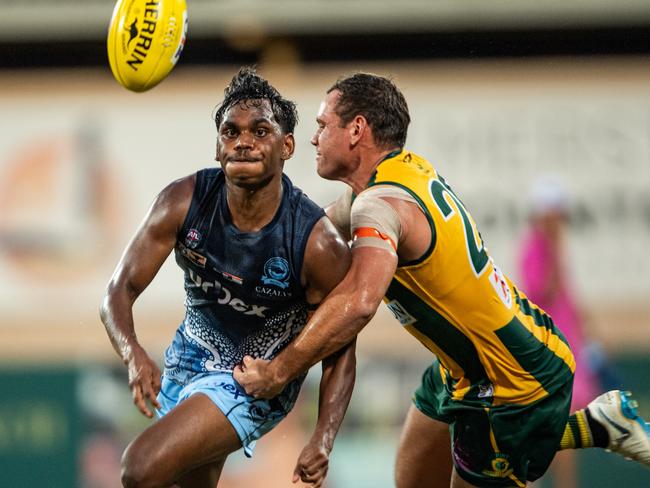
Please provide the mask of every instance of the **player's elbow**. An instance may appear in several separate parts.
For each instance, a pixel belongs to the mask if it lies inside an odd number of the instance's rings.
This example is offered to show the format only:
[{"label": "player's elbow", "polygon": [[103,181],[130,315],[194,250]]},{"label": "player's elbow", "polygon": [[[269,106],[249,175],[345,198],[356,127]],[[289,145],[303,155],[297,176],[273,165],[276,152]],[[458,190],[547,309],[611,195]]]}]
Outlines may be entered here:
[{"label": "player's elbow", "polygon": [[106,323],[106,319],[112,315],[114,311],[122,306],[132,306],[139,293],[131,283],[127,280],[118,280],[113,277],[107,286],[106,291],[99,307],[99,311],[100,317],[104,323]]},{"label": "player's elbow", "polygon": [[374,316],[376,312],[377,308],[373,303],[363,303],[358,306],[357,314],[358,320],[364,323],[364,325],[368,323]]},{"label": "player's elbow", "polygon": [[351,301],[351,305],[353,308],[353,313],[351,314],[355,319],[355,323],[359,325],[359,330],[368,323],[374,316],[380,303],[372,294],[366,293],[358,293]]},{"label": "player's elbow", "polygon": [[100,304],[99,308],[99,312],[100,318],[105,325],[110,317],[115,306],[116,298],[117,296],[116,289],[111,281],[108,286]]},{"label": "player's elbow", "polygon": [[99,305],[99,312],[100,318],[105,325],[111,314],[111,311],[113,307],[115,296],[114,289],[112,289],[110,283]]},{"label": "player's elbow", "polygon": [[99,309],[99,315],[102,322],[102,323],[106,324],[106,323],[108,319],[109,313],[106,296],[104,298],[100,304]]}]

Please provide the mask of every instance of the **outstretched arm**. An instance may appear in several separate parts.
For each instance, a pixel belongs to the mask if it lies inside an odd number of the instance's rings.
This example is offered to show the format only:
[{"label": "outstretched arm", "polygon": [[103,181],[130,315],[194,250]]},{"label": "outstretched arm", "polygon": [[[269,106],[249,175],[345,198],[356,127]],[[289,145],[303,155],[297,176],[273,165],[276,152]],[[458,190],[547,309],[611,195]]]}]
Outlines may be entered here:
[{"label": "outstretched arm", "polygon": [[354,386],[356,370],[356,359],[355,355],[356,337],[351,343],[322,361],[322,375],[319,394],[318,421],[309,441],[302,451],[298,459],[294,470],[293,479],[294,484],[300,480],[306,483],[311,483],[314,488],[319,488],[325,479],[329,466],[329,456],[332,450],[334,441],[348,407]]},{"label": "outstretched arm", "polygon": [[[309,442],[303,450],[295,467],[293,481],[296,482],[300,479],[316,488],[321,486],[327,473],[330,453],[336,435],[346,412],[354,386],[356,365],[354,336],[323,357],[323,372],[321,380],[318,418],[315,430]],[[308,303],[319,304],[345,275],[350,265],[350,251],[346,243],[328,218],[322,218],[314,227],[308,241],[303,264],[302,282],[305,287]],[[258,387],[265,388],[266,379],[262,372],[271,362],[245,356],[242,365],[233,371],[234,378],[247,390]],[[284,385],[273,384],[266,392],[265,398],[271,398],[280,393]]]},{"label": "outstretched arm", "polygon": [[397,263],[397,256],[385,250],[369,247],[359,247],[352,250],[352,265],[345,277],[318,308],[301,334],[270,363],[268,374],[274,383],[283,384],[294,378],[314,364],[338,350],[353,339],[373,317],[392,279]]},{"label": "outstretched arm", "polygon": [[[339,429],[350,401],[356,375],[355,340],[323,359],[319,398],[318,420],[312,436],[298,458],[293,477],[294,483],[301,480],[317,488],[324,482],[329,467],[329,455],[332,449],[335,437]],[[322,218],[314,228],[307,244],[303,268],[303,278],[309,303],[318,304],[342,280],[350,266],[350,251],[346,243],[327,218]]]},{"label": "outstretched arm", "polygon": [[360,230],[352,252],[352,264],[345,277],[320,305],[299,336],[269,363],[251,359],[244,363],[244,369],[236,372],[236,379],[245,389],[247,393],[259,398],[270,398],[277,394],[286,383],[320,360],[338,350],[358,334],[374,315],[392,279],[398,265],[397,242],[399,242],[399,255],[406,261],[411,261],[421,256],[431,244],[431,233],[429,224],[417,204],[386,197],[386,203],[372,204],[372,208],[378,208],[384,222],[375,221],[381,232],[374,232],[363,225],[369,214],[367,208],[359,208],[360,197],[356,199],[357,210],[352,210],[352,228]]},{"label": "outstretched arm", "polygon": [[147,215],[124,252],[110,281],[100,308],[100,316],[115,350],[128,369],[130,386],[133,394],[134,403],[145,416],[152,418],[153,414],[146,404],[146,398],[155,406],[159,407],[156,397],[160,389],[160,372],[156,364],[138,343],[133,322],[132,306],[137,298],[152,280],[175,245],[176,235],[182,224],[189,207],[196,177],[190,176],[172,183],[160,193],[152,205]]},{"label": "outstretched arm", "polygon": [[352,263],[350,269],[344,278],[319,306],[301,333],[279,354],[271,362],[246,358],[243,367],[235,371],[235,378],[249,394],[259,398],[271,398],[279,393],[284,385],[319,361],[337,351],[347,344],[358,334],[374,315],[391,281],[397,265],[397,255],[386,250],[370,247],[359,247],[352,250]]}]

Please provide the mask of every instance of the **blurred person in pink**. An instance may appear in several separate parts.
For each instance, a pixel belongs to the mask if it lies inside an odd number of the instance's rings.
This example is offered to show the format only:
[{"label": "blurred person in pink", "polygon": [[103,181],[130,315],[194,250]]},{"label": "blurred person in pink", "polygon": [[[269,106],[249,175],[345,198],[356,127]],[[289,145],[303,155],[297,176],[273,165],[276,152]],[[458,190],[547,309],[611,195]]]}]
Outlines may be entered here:
[{"label": "blurred person in pink", "polygon": [[[522,242],[519,259],[519,272],[523,290],[533,302],[537,304],[549,314],[568,340],[574,354],[576,363],[571,411],[585,408],[598,393],[600,388],[597,377],[590,367],[587,355],[588,340],[583,325],[583,320],[575,296],[566,250],[566,229],[568,221],[570,201],[569,193],[559,181],[549,178],[539,181],[532,187],[530,195],[530,214],[529,227]],[[551,468],[556,488],[573,488],[578,486],[576,455],[576,451],[564,451],[557,455]]]}]

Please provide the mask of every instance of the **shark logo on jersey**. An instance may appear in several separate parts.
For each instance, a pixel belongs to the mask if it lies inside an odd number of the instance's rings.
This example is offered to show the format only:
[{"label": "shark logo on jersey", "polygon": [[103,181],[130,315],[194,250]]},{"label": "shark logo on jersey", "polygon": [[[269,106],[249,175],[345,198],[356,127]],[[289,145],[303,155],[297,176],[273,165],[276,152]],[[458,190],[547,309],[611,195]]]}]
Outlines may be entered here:
[{"label": "shark logo on jersey", "polygon": [[289,276],[289,267],[288,263],[284,258],[278,257],[273,257],[266,262],[264,266],[264,273],[261,279],[263,283],[267,285],[271,284],[283,289],[289,286],[288,280]]}]

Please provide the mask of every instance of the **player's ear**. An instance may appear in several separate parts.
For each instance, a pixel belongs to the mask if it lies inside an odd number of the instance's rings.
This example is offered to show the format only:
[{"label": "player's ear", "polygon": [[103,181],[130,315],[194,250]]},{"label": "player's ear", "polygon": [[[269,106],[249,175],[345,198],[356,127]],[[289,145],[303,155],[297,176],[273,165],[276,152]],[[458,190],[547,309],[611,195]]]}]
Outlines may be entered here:
[{"label": "player's ear", "polygon": [[293,134],[289,133],[284,136],[284,143],[282,151],[282,159],[287,160],[291,158],[294,152],[295,148],[295,140]]},{"label": "player's ear", "polygon": [[354,145],[360,141],[364,134],[369,128],[367,121],[364,116],[360,115],[356,115],[350,124],[349,127],[350,144]]},{"label": "player's ear", "polygon": [[220,151],[221,149],[220,140],[218,136],[216,140],[215,157],[215,161],[219,161],[220,163]]}]

